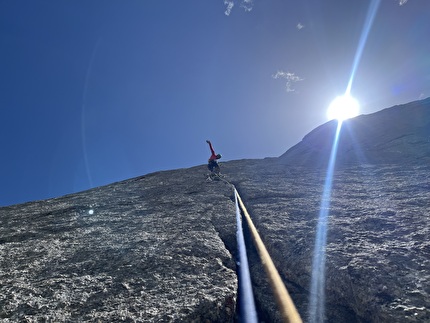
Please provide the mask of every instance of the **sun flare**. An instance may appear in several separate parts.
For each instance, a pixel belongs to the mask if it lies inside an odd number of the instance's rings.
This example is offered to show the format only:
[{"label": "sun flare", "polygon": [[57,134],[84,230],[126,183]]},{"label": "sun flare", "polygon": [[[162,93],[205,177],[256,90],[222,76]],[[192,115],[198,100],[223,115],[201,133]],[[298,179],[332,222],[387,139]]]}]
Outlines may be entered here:
[{"label": "sun flare", "polygon": [[329,106],[327,110],[327,116],[329,120],[337,119],[339,121],[343,121],[350,118],[356,117],[359,113],[360,108],[357,100],[350,96],[347,95],[343,96],[339,96],[334,99]]}]

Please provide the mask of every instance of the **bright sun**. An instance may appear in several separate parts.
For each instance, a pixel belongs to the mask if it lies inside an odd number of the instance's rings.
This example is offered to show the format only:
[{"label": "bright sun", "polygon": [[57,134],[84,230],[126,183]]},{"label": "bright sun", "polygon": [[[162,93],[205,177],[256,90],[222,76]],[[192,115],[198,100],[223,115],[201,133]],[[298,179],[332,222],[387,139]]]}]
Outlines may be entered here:
[{"label": "bright sun", "polygon": [[359,113],[359,109],[360,109],[358,101],[352,97],[348,95],[339,96],[334,99],[331,103],[327,110],[327,116],[329,120],[336,119],[339,121],[342,121],[357,116]]}]

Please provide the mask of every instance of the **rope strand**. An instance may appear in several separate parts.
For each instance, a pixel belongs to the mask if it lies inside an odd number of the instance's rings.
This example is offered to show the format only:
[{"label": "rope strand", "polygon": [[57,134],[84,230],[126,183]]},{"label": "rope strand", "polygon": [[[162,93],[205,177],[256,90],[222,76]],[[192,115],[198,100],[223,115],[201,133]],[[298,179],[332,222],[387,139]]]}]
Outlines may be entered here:
[{"label": "rope strand", "polygon": [[275,266],[252,220],[236,189],[234,190],[238,201],[249,226],[254,244],[257,250],[273,291],[281,313],[284,322],[293,323],[302,323],[302,320]]},{"label": "rope strand", "polygon": [[[232,186],[234,191],[236,206],[236,212],[238,212],[237,207],[238,202],[245,217],[252,236],[252,239],[259,255],[262,264],[269,280],[271,286],[283,320],[286,323],[301,323],[303,322],[275,266],[253,222],[241,198],[234,185],[227,180],[219,176],[219,179]],[[254,315],[250,315],[251,318]],[[239,227],[239,220],[238,225]]]}]

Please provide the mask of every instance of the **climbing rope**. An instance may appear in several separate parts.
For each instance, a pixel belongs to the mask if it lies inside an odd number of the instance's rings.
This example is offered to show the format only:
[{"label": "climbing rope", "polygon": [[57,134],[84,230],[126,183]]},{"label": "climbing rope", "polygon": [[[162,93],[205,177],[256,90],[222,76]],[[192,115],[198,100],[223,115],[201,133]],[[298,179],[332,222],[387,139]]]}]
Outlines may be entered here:
[{"label": "climbing rope", "polygon": [[[240,216],[238,208],[238,203],[245,217],[251,233],[252,239],[259,255],[262,264],[267,275],[278,305],[283,321],[287,323],[302,323],[302,320],[285,286],[263,242],[246,208],[241,198],[234,185],[221,176],[218,176],[219,179],[232,186],[234,191],[236,206],[236,211],[237,217]],[[250,314],[247,320],[246,316],[244,322],[254,322],[254,315]],[[240,220],[237,221],[239,231]],[[250,300],[249,296],[245,296]]]},{"label": "climbing rope", "polygon": [[235,193],[236,216],[237,228],[237,243],[239,255],[239,260],[238,264],[239,272],[238,279],[239,277],[239,289],[240,313],[242,321],[248,323],[258,323],[254,299],[252,289],[252,285],[250,275],[245,241],[242,226],[240,209],[238,203],[237,197]]},{"label": "climbing rope", "polygon": [[260,259],[268,277],[271,286],[280,310],[283,321],[290,323],[301,323],[302,320],[276,268],[252,220],[240,196],[233,185],[236,200],[238,201],[246,220],[251,233],[254,244],[260,257]]}]

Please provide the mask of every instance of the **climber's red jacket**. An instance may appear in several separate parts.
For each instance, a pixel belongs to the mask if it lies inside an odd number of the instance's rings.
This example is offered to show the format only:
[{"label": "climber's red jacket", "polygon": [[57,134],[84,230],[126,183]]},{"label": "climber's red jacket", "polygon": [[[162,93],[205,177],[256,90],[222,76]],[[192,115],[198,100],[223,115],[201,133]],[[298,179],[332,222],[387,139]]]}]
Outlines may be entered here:
[{"label": "climber's red jacket", "polygon": [[214,160],[218,159],[217,158],[217,156],[210,141],[207,141],[207,142],[209,145],[211,151],[211,155],[209,159],[209,161]]}]

